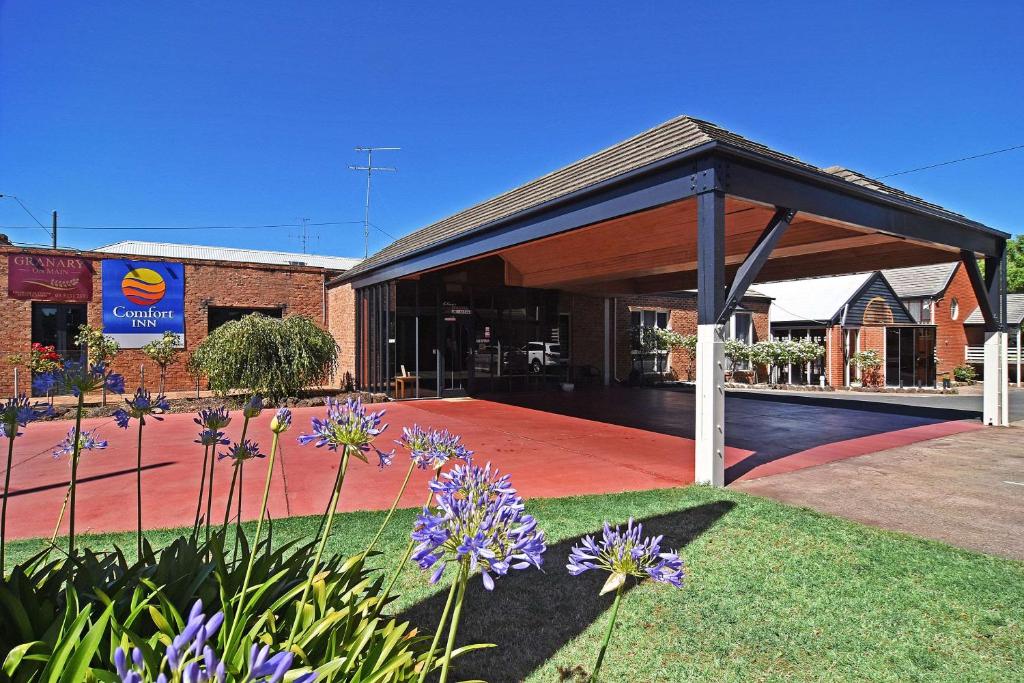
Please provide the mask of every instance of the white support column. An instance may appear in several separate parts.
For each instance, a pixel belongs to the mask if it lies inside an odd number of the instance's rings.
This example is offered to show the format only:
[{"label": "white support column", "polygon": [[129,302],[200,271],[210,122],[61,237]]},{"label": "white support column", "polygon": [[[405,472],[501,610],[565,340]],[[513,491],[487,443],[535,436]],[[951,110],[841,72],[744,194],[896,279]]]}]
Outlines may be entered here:
[{"label": "white support column", "polygon": [[724,343],[722,326],[714,324],[699,324],[697,335],[696,420],[696,439],[695,482],[724,487],[724,453],[725,449],[724,434],[725,405],[724,398]]},{"label": "white support column", "polygon": [[1008,408],[1008,387],[1007,336],[1006,332],[985,332],[983,383],[984,392],[983,401],[983,423],[990,426],[1005,426],[1009,425]]},{"label": "white support column", "polygon": [[604,331],[603,340],[603,384],[610,387],[611,381],[611,339],[612,335],[611,318],[610,314],[611,310],[610,299],[606,297],[603,302],[603,327]]},{"label": "white support column", "polygon": [[1022,387],[1021,375],[1022,345],[1022,328],[1024,325],[1020,325],[1017,330],[1016,337],[1017,337],[1016,354],[1016,373],[1015,377],[1016,381],[1016,385],[1018,388]]}]

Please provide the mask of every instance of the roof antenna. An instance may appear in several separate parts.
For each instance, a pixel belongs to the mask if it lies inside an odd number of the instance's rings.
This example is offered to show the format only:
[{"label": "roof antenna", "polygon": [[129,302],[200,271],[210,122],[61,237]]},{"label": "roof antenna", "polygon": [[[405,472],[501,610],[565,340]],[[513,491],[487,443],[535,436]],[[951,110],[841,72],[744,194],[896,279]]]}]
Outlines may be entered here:
[{"label": "roof antenna", "polygon": [[367,162],[365,166],[350,165],[349,168],[356,171],[366,171],[367,177],[364,213],[364,258],[368,257],[369,227],[370,226],[369,217],[371,189],[371,178],[374,171],[394,172],[398,170],[393,167],[374,167],[372,163],[372,156],[375,151],[398,151],[402,148],[396,147],[357,147],[353,149],[357,152],[365,152],[367,155]]}]

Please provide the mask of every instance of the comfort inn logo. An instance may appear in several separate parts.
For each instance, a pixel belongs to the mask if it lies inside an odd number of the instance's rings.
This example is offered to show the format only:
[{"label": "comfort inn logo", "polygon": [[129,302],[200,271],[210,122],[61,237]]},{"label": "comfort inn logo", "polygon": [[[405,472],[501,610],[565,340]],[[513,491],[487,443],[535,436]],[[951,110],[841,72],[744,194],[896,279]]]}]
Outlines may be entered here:
[{"label": "comfort inn logo", "polygon": [[147,268],[137,268],[128,272],[121,281],[121,290],[127,300],[141,307],[153,306],[162,300],[166,292],[166,284],[162,276],[154,270]]}]

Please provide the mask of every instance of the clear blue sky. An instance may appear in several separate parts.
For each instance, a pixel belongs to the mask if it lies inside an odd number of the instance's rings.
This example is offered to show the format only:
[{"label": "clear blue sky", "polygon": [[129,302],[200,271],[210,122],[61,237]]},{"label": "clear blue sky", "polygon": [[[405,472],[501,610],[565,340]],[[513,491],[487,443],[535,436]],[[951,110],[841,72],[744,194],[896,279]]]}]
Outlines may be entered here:
[{"label": "clear blue sky", "polygon": [[[821,166],[839,164],[876,175],[1024,143],[1024,2],[1006,2],[762,3],[736,10],[733,3],[514,3],[500,10],[489,3],[269,2],[48,2],[7,0],[0,5],[0,192],[19,196],[45,224],[56,208],[64,225],[243,225],[362,220],[363,178],[348,170],[357,145],[395,145],[404,149],[379,161],[400,167],[377,182],[371,221],[398,236],[684,112],[701,117]],[[995,227],[1024,233],[1024,150],[900,177],[890,182]],[[228,231],[65,230],[60,243],[83,248],[130,238],[298,250],[293,229]],[[361,225],[324,227],[310,251],[355,256],[362,253]],[[11,229],[32,222],[12,200],[0,200],[0,231],[21,242],[47,242],[41,229]],[[371,251],[391,240],[374,229]]]}]

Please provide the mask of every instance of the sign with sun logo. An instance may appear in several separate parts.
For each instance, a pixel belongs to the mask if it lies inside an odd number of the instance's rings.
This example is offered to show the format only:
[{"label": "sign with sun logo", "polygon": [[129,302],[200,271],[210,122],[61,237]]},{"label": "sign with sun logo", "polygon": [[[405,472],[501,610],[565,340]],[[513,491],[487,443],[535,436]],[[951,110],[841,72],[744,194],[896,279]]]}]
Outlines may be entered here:
[{"label": "sign with sun logo", "polygon": [[123,259],[107,259],[102,262],[103,325],[105,333],[118,341],[122,348],[140,348],[149,341],[160,338],[164,332],[175,332],[184,343],[184,269],[182,263],[145,262]]}]

